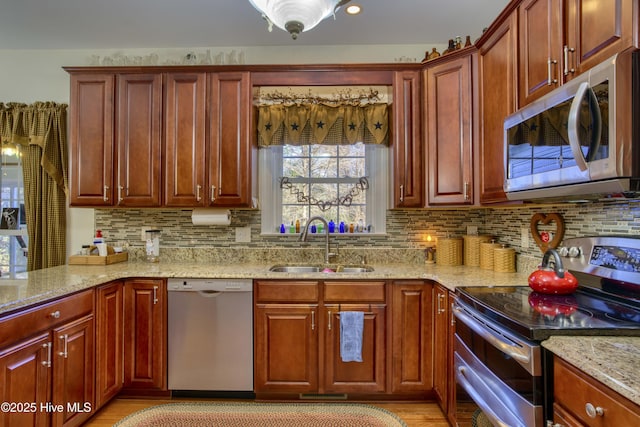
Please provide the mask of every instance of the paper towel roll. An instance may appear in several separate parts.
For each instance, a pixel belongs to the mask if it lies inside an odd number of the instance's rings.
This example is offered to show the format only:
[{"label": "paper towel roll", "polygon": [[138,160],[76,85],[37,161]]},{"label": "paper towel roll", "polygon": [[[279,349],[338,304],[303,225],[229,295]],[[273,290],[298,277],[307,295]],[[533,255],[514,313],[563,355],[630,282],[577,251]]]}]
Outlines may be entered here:
[{"label": "paper towel roll", "polygon": [[231,219],[230,215],[230,211],[226,209],[204,208],[197,208],[192,210],[192,223],[195,225],[230,225]]}]

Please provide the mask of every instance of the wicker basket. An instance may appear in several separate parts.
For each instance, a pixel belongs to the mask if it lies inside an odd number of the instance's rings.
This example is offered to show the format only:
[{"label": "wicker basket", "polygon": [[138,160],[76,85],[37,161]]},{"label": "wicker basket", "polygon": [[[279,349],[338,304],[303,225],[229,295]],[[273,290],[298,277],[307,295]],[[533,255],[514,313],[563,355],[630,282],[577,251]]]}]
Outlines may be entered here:
[{"label": "wicker basket", "polygon": [[436,260],[436,264],[443,265],[455,266],[462,265],[463,259],[463,242],[462,238],[440,238],[437,243]]},{"label": "wicker basket", "polygon": [[494,237],[487,235],[463,235],[464,243],[464,265],[473,266],[480,266],[480,244],[484,242],[489,242]]},{"label": "wicker basket", "polygon": [[489,242],[481,242],[480,245],[480,268],[488,270],[494,270],[494,249],[502,247],[499,243]]},{"label": "wicker basket", "polygon": [[516,272],[516,256],[515,249],[506,247],[500,247],[498,248],[494,248],[494,271],[499,272]]}]

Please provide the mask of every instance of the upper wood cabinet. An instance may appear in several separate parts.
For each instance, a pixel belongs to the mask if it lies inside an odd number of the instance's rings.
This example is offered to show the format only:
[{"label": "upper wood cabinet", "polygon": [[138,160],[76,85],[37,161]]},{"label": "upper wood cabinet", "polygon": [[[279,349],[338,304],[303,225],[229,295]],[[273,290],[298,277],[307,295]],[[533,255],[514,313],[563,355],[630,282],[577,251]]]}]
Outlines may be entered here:
[{"label": "upper wood cabinet", "polygon": [[165,159],[164,163],[165,183],[165,205],[173,207],[181,207],[206,206],[206,193],[205,170],[207,164],[205,132],[206,114],[205,106],[206,100],[206,74],[197,72],[189,73],[166,73],[165,117]]},{"label": "upper wood cabinet", "polygon": [[114,205],[120,206],[151,207],[161,206],[162,177],[161,171],[162,123],[162,75],[154,73],[146,74],[122,74],[117,76],[116,141],[116,183]]},{"label": "upper wood cabinet", "polygon": [[167,72],[163,69],[155,69],[142,73],[137,70],[117,70],[107,73],[71,70],[70,135],[71,158],[70,169],[70,206],[167,207],[205,207],[210,206],[251,207],[251,175],[252,147],[250,119],[251,115],[251,85],[249,72],[229,72],[183,71]]},{"label": "upper wood cabinet", "polygon": [[475,61],[474,48],[448,55],[429,64],[424,72],[426,115],[425,113],[427,157],[427,183],[428,205],[457,204],[473,204],[473,143],[474,139],[472,73],[472,61]]},{"label": "upper wood cabinet", "polygon": [[226,72],[208,74],[209,109],[209,152],[207,156],[209,161],[208,174],[208,206],[251,206],[251,173],[251,141],[250,136],[251,86],[249,72]]},{"label": "upper wood cabinet", "polygon": [[88,74],[71,74],[70,131],[70,149],[71,153],[70,176],[70,206],[121,206],[154,207],[161,205],[161,141],[162,76],[158,74]]},{"label": "upper wood cabinet", "polygon": [[518,6],[519,62],[519,107],[522,107],[617,53],[638,43],[633,28],[638,25],[637,10],[637,1],[633,0],[584,1],[580,0],[525,0]]},{"label": "upper wood cabinet", "polygon": [[113,73],[93,74],[72,74],[70,78],[70,96],[69,115],[70,127],[69,131],[70,163],[69,173],[70,201],[70,206],[112,206],[114,198],[113,178],[114,142],[114,97],[115,77]]},{"label": "upper wood cabinet", "polygon": [[503,202],[507,200],[503,187],[504,183],[504,140],[503,125],[505,117],[514,112],[516,108],[516,76],[517,60],[516,56],[517,40],[517,13],[513,12],[505,16],[490,33],[486,34],[480,41],[478,46],[479,74],[479,117],[480,129],[479,152],[479,179],[480,203],[487,203]]},{"label": "upper wood cabinet", "polygon": [[564,62],[563,57],[563,0],[525,0],[518,7],[519,23],[518,31],[519,41],[519,73],[518,77],[519,91],[519,105],[523,106],[556,88],[563,82],[563,76],[561,72]]},{"label": "upper wood cabinet", "polygon": [[393,95],[392,140],[392,151],[394,159],[394,186],[393,190],[394,198],[394,208],[424,207],[424,187],[423,158],[421,124],[421,103],[420,72],[411,70],[394,72]]},{"label": "upper wood cabinet", "polygon": [[638,27],[639,23],[638,12],[638,0],[566,0],[566,8],[565,31],[566,36],[565,45],[567,49],[567,63],[563,69],[567,80],[589,69],[617,53],[633,46],[638,47]]}]

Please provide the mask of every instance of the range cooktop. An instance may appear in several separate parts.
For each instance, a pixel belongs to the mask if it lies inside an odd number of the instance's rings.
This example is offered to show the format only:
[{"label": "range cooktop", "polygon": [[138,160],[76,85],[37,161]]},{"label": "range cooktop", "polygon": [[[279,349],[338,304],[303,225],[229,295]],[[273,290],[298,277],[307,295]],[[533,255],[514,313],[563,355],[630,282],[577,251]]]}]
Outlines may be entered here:
[{"label": "range cooktop", "polygon": [[477,312],[502,326],[531,340],[543,340],[552,335],[566,334],[575,335],[617,335],[640,336],[640,239],[624,237],[595,237],[589,238],[566,239],[564,248],[558,251],[563,254],[564,269],[568,269],[578,278],[579,286],[576,292],[566,295],[552,295],[537,293],[527,286],[503,287],[464,287],[455,289],[459,302],[472,308]]},{"label": "range cooktop", "polygon": [[527,286],[517,287],[463,287],[456,290],[459,300],[495,322],[532,340],[543,340],[554,334],[587,335],[617,335],[640,336],[640,309],[612,299],[603,299],[602,295],[596,294],[589,290],[580,288],[575,293],[568,295],[548,295],[537,293]]}]

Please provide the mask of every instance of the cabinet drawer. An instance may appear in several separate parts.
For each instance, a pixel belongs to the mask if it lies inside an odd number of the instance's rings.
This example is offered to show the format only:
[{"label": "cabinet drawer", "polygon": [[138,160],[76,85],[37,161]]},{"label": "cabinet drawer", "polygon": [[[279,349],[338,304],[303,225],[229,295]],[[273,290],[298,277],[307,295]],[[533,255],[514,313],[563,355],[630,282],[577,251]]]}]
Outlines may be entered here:
[{"label": "cabinet drawer", "polygon": [[255,289],[254,298],[256,302],[318,302],[319,296],[319,283],[316,281],[289,281],[285,282],[277,281],[255,281]]},{"label": "cabinet drawer", "polygon": [[[555,404],[564,409],[586,426],[604,427],[640,425],[640,407],[620,395],[599,382],[587,376],[576,368],[560,359],[554,358],[554,394]],[[588,415],[586,408],[590,403],[595,408],[602,408],[602,415],[596,414],[593,418]]]},{"label": "cabinet drawer", "polygon": [[54,301],[31,308],[3,317],[0,321],[0,347],[2,347],[75,318],[93,311],[94,295],[93,289],[91,289]]},{"label": "cabinet drawer", "polygon": [[328,281],[324,283],[324,302],[356,302],[360,301],[367,302],[385,302],[385,282],[368,282]]}]

